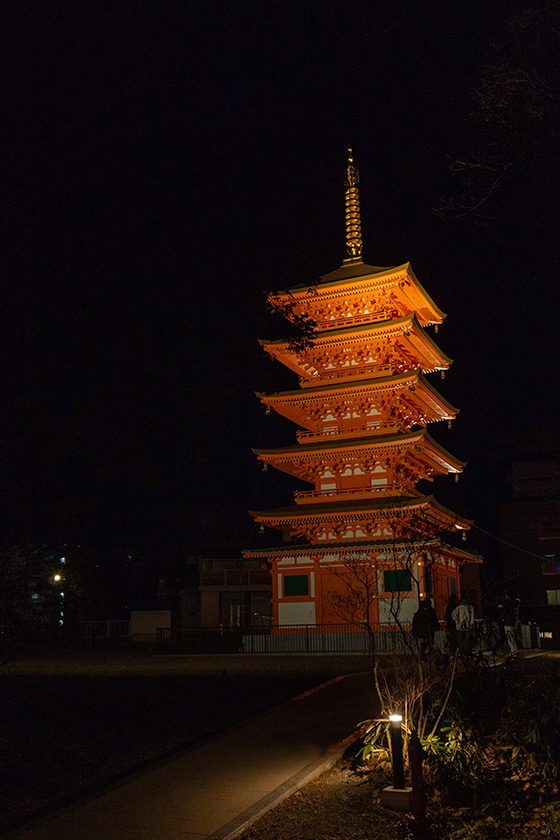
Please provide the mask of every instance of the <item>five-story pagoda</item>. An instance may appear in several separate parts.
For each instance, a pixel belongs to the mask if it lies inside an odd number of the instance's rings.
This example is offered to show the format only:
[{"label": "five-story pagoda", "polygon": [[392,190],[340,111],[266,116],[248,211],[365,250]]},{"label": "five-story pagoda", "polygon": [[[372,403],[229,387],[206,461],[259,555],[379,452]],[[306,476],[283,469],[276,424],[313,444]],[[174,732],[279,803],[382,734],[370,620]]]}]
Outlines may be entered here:
[{"label": "five-story pagoda", "polygon": [[[250,511],[258,524],[284,532],[283,546],[245,552],[246,557],[266,559],[272,569],[274,625],[354,624],[359,620],[381,625],[393,623],[397,609],[399,623],[409,623],[420,598],[432,597],[441,618],[450,594],[459,590],[459,565],[480,559],[445,541],[445,534],[467,531],[471,524],[417,489],[418,482],[454,472],[456,479],[465,465],[433,440],[426,427],[435,421],[451,421],[458,413],[430,383],[425,375],[439,370],[443,377],[451,362],[428,333],[426,327],[437,328],[445,316],[421,286],[408,263],[390,269],[363,263],[357,173],[350,149],[346,174],[346,239],[348,255],[340,268],[321,277],[318,283],[269,294],[269,302],[293,322],[311,327],[310,340],[261,341],[266,352],[299,375],[299,389],[277,393],[257,395],[263,404],[301,426],[294,446],[254,450],[260,461],[308,482],[313,489],[295,492],[295,503],[272,511]],[[345,591],[355,590],[352,574],[368,568],[368,601],[363,604],[368,616],[344,615]]]}]

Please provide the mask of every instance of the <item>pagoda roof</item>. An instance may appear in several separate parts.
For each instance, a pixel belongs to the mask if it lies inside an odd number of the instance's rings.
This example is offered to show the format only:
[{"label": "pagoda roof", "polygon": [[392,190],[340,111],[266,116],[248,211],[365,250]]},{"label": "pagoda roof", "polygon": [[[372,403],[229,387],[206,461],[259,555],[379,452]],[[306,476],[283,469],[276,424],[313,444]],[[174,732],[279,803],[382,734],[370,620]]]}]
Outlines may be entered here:
[{"label": "pagoda roof", "polygon": [[[436,390],[418,368],[417,370],[394,375],[336,383],[326,382],[304,389],[300,388],[288,391],[268,393],[255,392],[256,396],[265,404],[279,410],[277,406],[300,406],[321,403],[333,396],[344,398],[355,394],[361,396],[368,394],[374,395],[388,392],[394,389],[414,388],[414,393],[410,393],[411,400],[419,402],[420,393],[423,402],[430,403],[438,416],[433,419],[451,419],[456,417],[460,410],[453,406]],[[307,425],[301,416],[295,420],[302,425]]]},{"label": "pagoda roof", "polygon": [[[314,346],[331,343],[343,339],[356,339],[363,340],[368,334],[375,335],[393,332],[400,332],[405,328],[415,328],[443,355],[441,351],[431,337],[423,330],[416,317],[415,313],[409,313],[396,319],[373,322],[349,326],[345,325],[313,334],[311,340]],[[290,344],[291,338],[280,338],[278,339],[258,339],[261,346]]]},{"label": "pagoda roof", "polygon": [[[387,497],[376,499],[361,499],[305,505],[290,504],[274,510],[256,511],[250,510],[249,513],[259,522],[276,522],[280,525],[306,521],[327,522],[331,520],[340,520],[342,515],[350,523],[357,520],[364,520],[392,515],[410,514],[416,512],[421,512],[427,515],[431,513],[459,530],[466,530],[472,526],[473,521],[459,516],[439,503],[433,495],[415,497]],[[333,545],[334,543],[321,542],[320,544]]]},{"label": "pagoda roof", "polygon": [[[383,538],[378,540],[367,539],[332,542],[326,543],[294,542],[275,547],[266,547],[243,550],[243,558],[281,558],[285,556],[307,554],[311,555],[326,554],[339,551],[350,552],[367,551],[373,549],[391,549],[408,548],[416,543],[410,540],[397,539],[397,540]],[[422,549],[435,548],[452,555],[463,562],[483,563],[481,556],[455,546],[450,546],[438,537],[422,540]]]},{"label": "pagoda roof", "polygon": [[419,429],[412,432],[404,433],[378,434],[367,437],[355,438],[342,438],[338,436],[332,440],[303,443],[297,443],[290,446],[268,449],[252,449],[253,453],[259,456],[260,460],[272,463],[282,459],[292,462],[296,460],[313,460],[316,456],[322,459],[322,455],[335,455],[339,457],[352,452],[358,452],[363,453],[364,450],[388,450],[396,448],[403,448],[408,449],[416,444],[420,445],[424,454],[429,452],[432,461],[453,472],[461,472],[466,464],[453,456],[433,439],[426,429]]},{"label": "pagoda roof", "polygon": [[[418,311],[419,319],[424,323],[440,323],[447,315],[438,307],[418,280],[409,262],[397,266],[387,267],[372,266],[356,259],[344,260],[340,267],[322,276],[314,283],[297,285],[268,295],[270,300],[286,298],[307,303],[336,296],[337,289],[345,294],[362,293],[367,290],[389,285],[394,285],[399,288],[403,301],[407,300],[409,309]],[[410,289],[410,295],[407,290],[407,285]]]},{"label": "pagoda roof", "polygon": [[[425,371],[448,369],[452,362],[420,325],[414,313],[396,319],[342,327],[316,333],[309,348],[292,347],[290,339],[258,340],[264,349],[306,379],[322,377],[331,378],[331,373],[322,374],[312,365],[313,353],[324,348],[357,345],[363,346],[364,342],[396,338],[400,338],[410,354],[416,356],[417,362],[416,366]],[[366,374],[353,371],[352,367],[339,369],[338,375],[348,379],[367,375],[370,379],[376,365],[369,365]]]},{"label": "pagoda roof", "polygon": [[300,388],[279,392],[254,392],[259,399],[276,400],[299,401],[303,400],[308,401],[321,398],[323,394],[350,392],[377,391],[384,391],[402,385],[415,385],[420,382],[447,404],[450,410],[457,412],[433,387],[419,369],[394,375],[355,381],[345,381],[341,383],[323,382],[304,390]]},{"label": "pagoda roof", "polygon": [[360,260],[351,259],[343,261],[342,265],[336,269],[320,276],[320,283],[323,287],[334,284],[339,285],[358,278],[369,277],[373,275],[390,275],[396,272],[402,271],[410,268],[410,263],[406,263],[402,265],[385,267],[375,266],[363,262]]}]

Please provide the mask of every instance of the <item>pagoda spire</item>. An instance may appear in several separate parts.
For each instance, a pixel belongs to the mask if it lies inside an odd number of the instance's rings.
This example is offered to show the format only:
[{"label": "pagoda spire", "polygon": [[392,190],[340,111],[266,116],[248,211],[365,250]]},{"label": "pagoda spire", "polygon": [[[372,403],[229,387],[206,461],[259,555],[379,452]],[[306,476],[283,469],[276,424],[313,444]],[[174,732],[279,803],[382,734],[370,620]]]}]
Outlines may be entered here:
[{"label": "pagoda spire", "polygon": [[354,165],[352,149],[348,148],[348,162],[346,170],[345,187],[345,210],[346,232],[346,243],[348,258],[344,262],[356,262],[361,261],[362,247],[362,239],[358,189],[359,175],[358,169]]}]

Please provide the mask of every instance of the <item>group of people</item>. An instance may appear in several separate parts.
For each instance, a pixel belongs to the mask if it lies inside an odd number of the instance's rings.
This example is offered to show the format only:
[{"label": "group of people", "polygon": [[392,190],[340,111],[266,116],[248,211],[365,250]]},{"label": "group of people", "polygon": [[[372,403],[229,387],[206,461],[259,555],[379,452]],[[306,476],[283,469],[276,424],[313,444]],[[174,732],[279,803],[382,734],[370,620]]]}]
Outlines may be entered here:
[{"label": "group of people", "polygon": [[[471,598],[466,594],[459,599],[456,594],[451,594],[445,613],[445,626],[449,651],[453,656],[456,652],[466,657],[472,652],[475,623],[475,613]],[[416,639],[423,659],[428,649],[433,646],[435,633],[439,628],[439,619],[429,598],[422,600],[412,622],[412,634]],[[498,607],[497,617],[501,636],[507,642],[510,654],[515,655],[518,651],[519,608],[520,602],[518,597],[513,597],[512,593],[507,592]]]},{"label": "group of people", "polygon": [[[462,654],[468,654],[471,649],[475,615],[473,605],[468,597],[463,597],[459,600],[457,595],[451,595],[445,613],[445,623],[449,650],[453,655],[457,650]],[[426,598],[420,602],[419,608],[413,617],[412,626],[412,634],[417,640],[422,657],[424,658],[428,649],[433,645],[435,633],[439,628],[439,620],[430,599]]]}]

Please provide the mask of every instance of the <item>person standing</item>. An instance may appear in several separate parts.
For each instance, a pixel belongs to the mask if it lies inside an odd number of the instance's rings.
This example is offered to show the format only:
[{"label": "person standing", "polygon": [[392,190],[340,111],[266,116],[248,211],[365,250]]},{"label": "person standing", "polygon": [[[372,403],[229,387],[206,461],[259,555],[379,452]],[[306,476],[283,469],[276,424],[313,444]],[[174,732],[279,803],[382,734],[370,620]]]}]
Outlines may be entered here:
[{"label": "person standing", "polygon": [[420,601],[419,607],[413,617],[412,626],[412,634],[416,638],[422,659],[425,659],[427,650],[433,646],[435,632],[439,629],[439,623],[435,609],[431,603],[430,599],[426,598]]},{"label": "person standing", "polygon": [[458,604],[458,597],[454,592],[449,599],[445,614],[445,620],[447,635],[448,646],[450,654],[453,655],[456,653],[458,642],[457,626],[453,617],[453,613]]},{"label": "person standing", "polygon": [[474,609],[467,596],[462,596],[457,606],[453,611],[452,616],[456,626],[458,638],[458,647],[461,654],[469,655],[471,651],[472,639],[472,635],[474,627]]},{"label": "person standing", "polygon": [[517,635],[517,630],[519,610],[519,600],[512,597],[510,592],[506,592],[501,609],[501,618],[503,625],[506,638],[511,655],[518,654]]}]

